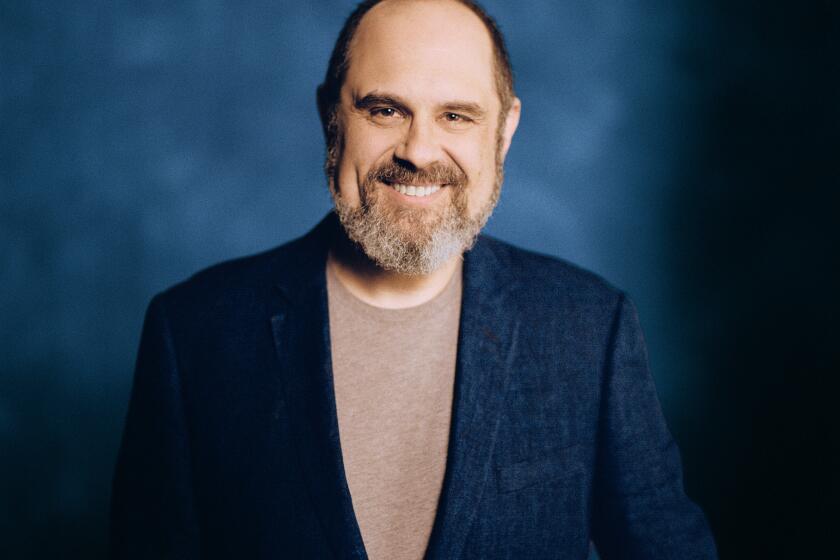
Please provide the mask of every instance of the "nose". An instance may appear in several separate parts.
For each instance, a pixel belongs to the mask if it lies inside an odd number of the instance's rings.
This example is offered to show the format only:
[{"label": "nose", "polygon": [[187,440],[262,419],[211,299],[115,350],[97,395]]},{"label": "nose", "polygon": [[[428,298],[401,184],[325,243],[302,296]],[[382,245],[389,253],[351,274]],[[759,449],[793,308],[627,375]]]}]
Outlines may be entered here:
[{"label": "nose", "polygon": [[404,136],[395,149],[395,158],[411,163],[413,167],[421,169],[440,160],[440,146],[435,138],[434,126],[414,117],[411,122]]}]

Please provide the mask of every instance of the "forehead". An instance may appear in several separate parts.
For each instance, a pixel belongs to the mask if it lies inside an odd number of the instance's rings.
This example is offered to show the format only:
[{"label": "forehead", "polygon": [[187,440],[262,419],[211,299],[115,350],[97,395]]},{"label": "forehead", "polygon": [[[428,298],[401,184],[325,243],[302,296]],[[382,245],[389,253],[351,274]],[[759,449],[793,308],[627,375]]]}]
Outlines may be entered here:
[{"label": "forehead", "polygon": [[493,46],[490,35],[483,23],[469,8],[450,0],[390,0],[377,5],[364,16],[350,46],[349,63],[345,84],[359,93],[376,90],[423,98],[471,97],[477,99],[495,95]]}]

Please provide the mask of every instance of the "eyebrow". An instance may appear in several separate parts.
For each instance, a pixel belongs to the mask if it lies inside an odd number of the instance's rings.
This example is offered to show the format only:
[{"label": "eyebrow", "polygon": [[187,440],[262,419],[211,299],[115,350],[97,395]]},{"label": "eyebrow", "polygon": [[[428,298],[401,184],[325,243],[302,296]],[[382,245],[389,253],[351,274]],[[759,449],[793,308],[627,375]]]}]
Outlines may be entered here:
[{"label": "eyebrow", "polygon": [[396,108],[405,113],[410,113],[406,103],[399,99],[398,97],[387,94],[379,94],[374,92],[368,94],[363,97],[359,98],[354,95],[353,103],[355,108],[359,110],[368,110],[375,107],[382,106],[388,106]]},{"label": "eyebrow", "polygon": [[[407,114],[411,114],[407,103],[398,96],[385,93],[381,94],[376,92],[372,92],[362,97],[358,97],[354,94],[353,103],[354,107],[358,110],[369,110],[374,107],[385,106],[393,107]],[[465,113],[472,118],[479,120],[486,116],[486,111],[477,103],[469,101],[448,101],[437,106],[445,112]]]},{"label": "eyebrow", "polygon": [[447,112],[461,113],[465,113],[469,116],[477,120],[481,119],[486,115],[486,111],[477,103],[464,101],[456,101],[443,104],[442,108]]}]

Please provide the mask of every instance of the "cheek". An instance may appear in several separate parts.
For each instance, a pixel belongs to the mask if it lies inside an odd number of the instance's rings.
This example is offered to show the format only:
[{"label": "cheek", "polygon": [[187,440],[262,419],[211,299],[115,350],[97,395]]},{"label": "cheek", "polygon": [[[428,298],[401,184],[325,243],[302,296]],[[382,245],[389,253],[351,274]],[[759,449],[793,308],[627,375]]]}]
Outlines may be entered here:
[{"label": "cheek", "polygon": [[345,138],[348,154],[355,160],[362,162],[367,162],[379,160],[398,145],[403,134],[403,127],[396,126],[390,127],[379,127],[360,117],[348,118]]},{"label": "cheek", "polygon": [[359,188],[358,182],[356,181],[355,174],[348,172],[340,166],[339,167],[336,179],[337,183],[334,188],[338,193],[344,203],[354,207],[358,207],[360,203]]},{"label": "cheek", "polygon": [[360,134],[358,127],[349,126],[345,130],[342,138],[341,147],[337,160],[337,183],[336,188],[345,202],[356,207],[360,202],[359,189],[360,183],[370,167],[367,156],[370,146],[364,134]]},{"label": "cheek", "polygon": [[483,133],[479,139],[474,139],[470,151],[463,151],[463,160],[468,167],[464,167],[470,178],[469,193],[469,208],[474,212],[482,208],[490,197],[495,187],[496,175],[496,143],[495,136]]},{"label": "cheek", "polygon": [[397,134],[393,131],[373,129],[364,123],[352,123],[347,128],[343,138],[343,148],[338,160],[338,172],[343,194],[345,185],[353,184],[356,198],[358,198],[358,186],[370,170],[377,165],[388,159],[396,143]]}]

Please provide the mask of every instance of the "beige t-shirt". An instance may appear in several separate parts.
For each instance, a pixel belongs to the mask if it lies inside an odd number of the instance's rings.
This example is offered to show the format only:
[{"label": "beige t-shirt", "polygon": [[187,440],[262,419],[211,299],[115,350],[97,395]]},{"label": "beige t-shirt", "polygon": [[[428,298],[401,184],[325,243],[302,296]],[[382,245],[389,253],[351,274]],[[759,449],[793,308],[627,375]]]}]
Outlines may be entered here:
[{"label": "beige t-shirt", "polygon": [[424,555],[435,517],[445,470],[451,414],[461,300],[461,266],[439,296],[419,306],[397,310],[374,307],[353,296],[339,281],[329,266],[327,275],[332,361],[339,430],[344,466],[355,513],[368,556],[372,560],[420,559]]}]

